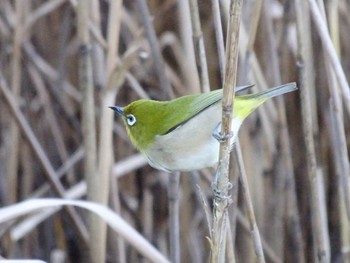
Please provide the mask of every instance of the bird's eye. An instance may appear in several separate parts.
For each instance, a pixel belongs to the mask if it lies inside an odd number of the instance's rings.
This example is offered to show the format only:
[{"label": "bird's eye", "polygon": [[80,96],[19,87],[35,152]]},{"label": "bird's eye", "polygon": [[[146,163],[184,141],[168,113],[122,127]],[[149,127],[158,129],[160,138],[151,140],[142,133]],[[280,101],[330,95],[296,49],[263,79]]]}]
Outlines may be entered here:
[{"label": "bird's eye", "polygon": [[134,115],[130,114],[128,115],[127,116],[127,123],[129,126],[133,126],[136,122],[136,119]]}]

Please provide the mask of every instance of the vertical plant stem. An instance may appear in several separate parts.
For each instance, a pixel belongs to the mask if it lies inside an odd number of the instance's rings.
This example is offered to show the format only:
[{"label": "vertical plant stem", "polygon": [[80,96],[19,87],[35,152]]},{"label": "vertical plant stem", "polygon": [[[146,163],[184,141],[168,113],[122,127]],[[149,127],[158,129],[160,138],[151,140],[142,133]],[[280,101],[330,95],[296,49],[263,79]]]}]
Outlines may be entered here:
[{"label": "vertical plant stem", "polygon": [[221,17],[219,2],[220,1],[212,0],[212,6],[213,14],[214,26],[216,38],[216,42],[218,53],[218,59],[220,71],[221,80],[222,82],[224,78],[225,66],[225,51],[223,33]]},{"label": "vertical plant stem", "polygon": [[138,0],[136,1],[141,17],[141,19],[145,28],[146,34],[150,45],[152,56],[154,60],[154,64],[157,76],[161,86],[163,94],[163,98],[170,98],[167,96],[174,97],[173,91],[169,82],[166,76],[165,71],[164,63],[157,38],[154,28],[151,22],[152,20],[146,1],[147,0]]},{"label": "vertical plant stem", "polygon": [[191,18],[188,0],[178,0],[178,9],[179,9],[178,13],[179,27],[184,56],[182,69],[183,69],[182,75],[184,76],[186,87],[190,89],[194,92],[200,92],[200,83],[198,73],[196,67],[195,55],[193,51],[194,46],[193,39],[192,28],[188,26],[191,22]]},{"label": "vertical plant stem", "polygon": [[254,208],[252,202],[246,173],[243,160],[241,149],[239,142],[238,140],[236,143],[235,151],[241,177],[242,189],[243,194],[245,199],[246,206],[248,218],[250,229],[251,235],[252,233],[252,238],[254,245],[255,252],[258,262],[263,263],[265,262],[265,258],[262,244],[261,239],[254,212]]},{"label": "vertical plant stem", "polygon": [[[105,58],[105,54],[104,54],[102,45],[95,39],[91,39],[92,50],[93,74],[93,80],[97,88],[101,88],[104,86],[105,78],[106,78],[105,73],[105,69],[106,65],[104,65]],[[98,32],[99,35],[102,35],[101,28],[102,28],[101,23],[101,14],[100,1],[98,0],[92,0],[91,3],[91,22],[95,27]]]},{"label": "vertical plant stem", "polygon": [[[235,261],[235,251],[236,229],[236,225],[237,227],[236,221],[237,217],[236,217],[238,194],[238,181],[239,183],[238,173],[235,173],[236,177],[232,178],[234,186],[232,190],[232,203],[231,208],[232,212],[229,216],[230,218],[227,231],[228,234],[227,241],[231,241],[230,242],[225,250],[229,253],[228,256],[228,261],[231,262],[231,260]],[[219,2],[214,0],[212,2],[213,9],[214,25],[216,36],[216,43],[218,51],[218,55],[219,59],[218,59],[222,81],[224,81],[225,65],[225,49],[223,35]]]},{"label": "vertical plant stem", "polygon": [[[280,158],[278,158],[278,167],[274,181],[276,196],[279,196],[274,204],[276,212],[272,219],[273,225],[270,229],[275,233],[271,243],[281,259],[285,259],[283,247],[285,247],[287,241],[285,231],[289,228],[289,235],[295,251],[291,253],[296,261],[301,263],[305,261],[305,255],[303,249],[303,245],[299,213],[298,209],[295,182],[295,173],[294,175],[290,138],[286,115],[286,104],[283,96],[276,98],[277,102],[277,106],[279,134],[278,139],[280,147]],[[269,14],[269,10],[266,1],[264,4],[264,15],[263,17],[266,21],[269,57],[271,57],[270,62],[271,73],[269,74],[272,78],[272,82],[276,85],[281,84],[281,76],[280,63],[278,53],[278,48],[276,36],[273,32],[273,23],[272,18]],[[316,113],[316,107],[313,107],[313,113]],[[315,97],[312,104],[315,104],[316,99]],[[318,123],[316,117],[314,123]],[[286,223],[288,228],[283,227]],[[310,23],[304,23],[307,25]],[[313,114],[313,117],[317,115]],[[276,155],[276,152],[272,154]]]},{"label": "vertical plant stem", "polygon": [[172,263],[180,263],[180,239],[179,235],[180,231],[179,220],[179,190],[180,173],[178,172],[170,174],[168,186],[169,209],[169,217],[170,223],[169,221],[170,235],[170,259]]},{"label": "vertical plant stem", "polygon": [[[20,0],[15,0],[15,25],[13,41],[12,73],[11,74],[12,78],[11,80],[12,92],[15,97],[19,96],[21,83],[21,48],[23,32],[22,25],[23,16],[24,2]],[[9,203],[15,203],[17,200],[18,169],[19,151],[19,130],[17,124],[15,120],[11,120],[9,130],[10,141],[8,144],[9,149],[8,154],[8,161],[6,164],[8,180],[8,192],[9,194],[8,199]]]},{"label": "vertical plant stem", "polygon": [[[113,248],[111,252],[112,252],[115,261],[121,263],[126,263],[127,261],[126,257],[127,258],[124,239],[119,235],[118,236],[114,235],[113,235],[107,240],[111,241],[112,245]],[[111,179],[111,202],[112,208],[116,213],[121,214],[121,205],[119,195],[120,195],[119,186],[119,182],[118,177],[114,177],[116,178]]]},{"label": "vertical plant stem", "polygon": [[[113,105],[116,93],[116,89],[112,89],[109,87],[113,72],[116,66],[117,53],[119,45],[119,35],[121,19],[122,5],[122,0],[114,0],[109,2],[109,7],[107,33],[106,80],[104,89],[102,93],[101,106],[100,135],[98,145],[96,184],[91,190],[92,192],[94,187],[95,188],[91,195],[94,201],[106,205],[108,204],[108,198],[110,189],[109,185],[109,181],[112,165],[112,150],[113,114],[109,111],[108,106]],[[98,217],[92,217],[92,221],[90,226],[91,232],[95,232],[94,241],[96,243],[93,247],[94,251],[91,251],[91,258],[92,262],[106,262],[106,223]]]},{"label": "vertical plant stem", "polygon": [[218,170],[213,183],[214,196],[213,205],[213,222],[211,252],[211,262],[225,262],[226,237],[227,229],[226,229],[229,200],[228,194],[229,180],[229,171],[230,151],[231,147],[230,142],[232,115],[234,102],[238,56],[238,43],[241,11],[242,5],[242,0],[235,1],[231,0],[230,5],[230,15],[227,33],[226,56],[226,60],[223,95],[222,106],[222,123],[220,132],[223,139],[220,145],[219,164]]},{"label": "vertical plant stem", "polygon": [[192,30],[194,42],[194,46],[197,68],[201,84],[201,88],[202,92],[208,92],[210,89],[209,79],[208,72],[208,67],[207,65],[205,49],[203,35],[201,28],[199,13],[198,4],[197,0],[189,0],[190,9],[191,15],[191,20]]},{"label": "vertical plant stem", "polygon": [[[334,134],[336,138],[331,138],[331,140],[335,140],[332,145],[337,145],[337,151],[333,151],[335,160],[339,160],[338,165],[340,165],[339,170],[339,181],[342,189],[340,190],[345,206],[348,220],[350,220],[350,180],[349,178],[350,174],[350,170],[347,146],[345,130],[343,118],[343,104],[339,92],[339,88],[335,73],[333,67],[331,67],[330,57],[324,51],[324,57],[328,78],[329,85],[328,85],[331,98],[330,103],[330,110],[332,123]],[[335,44],[339,41],[337,35],[334,31],[336,31],[333,24],[333,34],[335,45],[334,50],[338,50],[340,53],[340,47]],[[320,10],[323,16],[324,25],[328,26],[327,25],[327,19],[326,21],[324,6],[320,6]],[[335,24],[334,17],[331,21]],[[328,27],[324,30],[328,31]]]},{"label": "vertical plant stem", "polygon": [[[336,171],[338,175],[338,188],[340,202],[339,206],[340,212],[340,219],[342,247],[349,247],[350,243],[350,195],[350,177],[349,179],[350,172],[348,152],[346,145],[347,145],[345,133],[345,128],[343,112],[343,107],[341,97],[339,93],[339,86],[336,80],[334,71],[330,73],[330,78],[329,85],[331,97],[330,106],[330,115],[332,122],[331,137],[333,154],[336,164]],[[340,4],[338,0],[333,0],[328,2],[327,7],[329,11],[329,25],[331,38],[334,46],[337,52],[338,57],[341,57],[341,47],[340,45],[341,41],[340,35],[339,16]],[[325,62],[329,69],[330,62]]]},{"label": "vertical plant stem", "polygon": [[318,261],[324,263],[329,262],[329,253],[327,245],[328,236],[324,233],[328,232],[324,230],[326,224],[323,220],[322,212],[324,203],[322,201],[323,192],[321,192],[322,188],[320,186],[317,171],[317,165],[313,132],[311,109],[311,102],[308,81],[309,76],[308,75],[311,61],[307,61],[307,43],[305,43],[304,32],[303,13],[307,11],[305,4],[305,2],[299,0],[295,0],[295,4],[297,17],[298,55],[298,60],[299,70],[301,107],[302,113],[303,134],[305,140],[307,168],[311,191],[311,208],[313,228],[313,234],[317,253]]},{"label": "vertical plant stem", "polygon": [[257,30],[258,28],[261,15],[262,6],[263,2],[262,0],[256,0],[255,3],[250,26],[248,35],[247,54],[247,58],[249,58],[249,54],[254,50],[254,45],[256,38]]},{"label": "vertical plant stem", "polygon": [[[90,10],[90,1],[80,0],[77,7],[77,23],[78,35],[80,43],[79,70],[79,84],[82,91],[82,124],[83,142],[85,150],[84,165],[84,176],[85,176],[88,188],[87,195],[88,200],[97,201],[96,195],[99,193],[98,183],[99,179],[96,173],[96,148],[95,113],[94,92],[92,71],[91,50],[90,39],[88,25]],[[89,258],[90,262],[104,262],[99,260],[104,259],[100,251],[100,247],[102,243],[100,239],[100,230],[95,228],[95,221],[99,218],[95,215],[91,214],[89,221],[89,232],[90,236],[89,245]]]}]

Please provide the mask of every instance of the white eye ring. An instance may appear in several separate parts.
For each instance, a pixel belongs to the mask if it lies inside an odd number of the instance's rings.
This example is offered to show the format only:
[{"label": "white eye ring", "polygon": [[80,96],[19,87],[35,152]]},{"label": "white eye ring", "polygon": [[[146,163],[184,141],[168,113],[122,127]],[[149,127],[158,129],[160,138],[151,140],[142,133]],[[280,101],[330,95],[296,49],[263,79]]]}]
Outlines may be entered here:
[{"label": "white eye ring", "polygon": [[133,126],[136,122],[136,119],[134,115],[130,114],[128,116],[127,114],[126,121],[127,119],[127,123],[129,126]]}]

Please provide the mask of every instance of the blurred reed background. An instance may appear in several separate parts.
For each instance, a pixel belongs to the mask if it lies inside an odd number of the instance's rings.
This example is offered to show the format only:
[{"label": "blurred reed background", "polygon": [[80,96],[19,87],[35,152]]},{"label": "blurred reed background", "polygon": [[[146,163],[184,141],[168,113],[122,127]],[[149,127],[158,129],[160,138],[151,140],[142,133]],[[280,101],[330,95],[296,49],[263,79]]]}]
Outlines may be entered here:
[{"label": "blurred reed background", "polygon": [[[0,0],[0,203],[2,207],[35,197],[60,197],[92,200],[110,206],[126,220],[166,256],[171,256],[167,186],[169,175],[151,168],[131,144],[121,122],[106,106],[115,104],[123,106],[139,98],[165,99],[222,87],[225,55],[220,45],[226,38],[229,1],[143,0],[128,1],[114,0]],[[350,262],[350,194],[348,149],[350,145],[350,92],[346,77],[350,71],[350,2],[345,0],[245,0],[242,7],[238,71],[238,84],[257,84],[253,89],[259,90],[293,81],[298,83],[299,91],[266,103],[244,123],[239,136],[252,200],[267,262]],[[4,258],[37,258],[52,262],[85,262],[90,255],[93,262],[148,262],[115,233],[105,230],[104,222],[96,218],[88,220],[89,212],[69,208],[53,213],[38,212],[30,217],[19,218],[0,225],[0,256]],[[207,262],[209,254],[208,227],[202,199],[212,203],[211,181],[215,170],[207,169],[195,173],[181,174],[179,197],[180,262]],[[227,262],[252,262],[256,261],[240,183],[233,182],[233,204],[229,207],[230,229],[226,253],[233,255]],[[232,155],[232,175],[238,172]]]}]

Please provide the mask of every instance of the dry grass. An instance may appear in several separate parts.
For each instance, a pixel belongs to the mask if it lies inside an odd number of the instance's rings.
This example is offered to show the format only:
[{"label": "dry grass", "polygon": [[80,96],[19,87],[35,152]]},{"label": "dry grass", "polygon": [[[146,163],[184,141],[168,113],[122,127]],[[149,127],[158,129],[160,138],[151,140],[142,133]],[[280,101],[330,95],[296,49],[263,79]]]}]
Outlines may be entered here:
[{"label": "dry grass", "polygon": [[[2,207],[36,197],[87,199],[107,204],[157,248],[162,254],[176,262],[206,262],[209,257],[209,226],[212,222],[212,188],[213,170],[206,169],[197,173],[181,174],[179,192],[170,192],[170,213],[167,190],[170,175],[152,169],[132,146],[121,123],[107,107],[111,104],[125,105],[139,98],[163,99],[222,87],[225,61],[222,43],[226,42],[230,1],[156,1],[0,0],[0,203]],[[246,120],[240,132],[241,153],[236,148],[240,166],[233,157],[231,161],[232,203],[229,208],[226,247],[227,262],[256,262],[256,252],[252,238],[252,223],[248,218],[245,190],[235,175],[246,172],[252,202],[266,262],[350,262],[350,172],[348,151],[350,144],[350,92],[347,78],[350,74],[350,3],[344,0],[309,0],[259,1],[245,0],[242,7],[237,85],[255,83],[258,90],[296,80],[300,91],[267,103]],[[139,250],[106,227],[101,219],[89,220],[90,213],[76,208],[42,211],[0,224],[0,258],[29,258],[55,262],[87,262],[88,257],[107,262],[144,262]],[[24,222],[31,222],[29,228],[23,228]],[[177,180],[172,180],[176,188]]]}]

